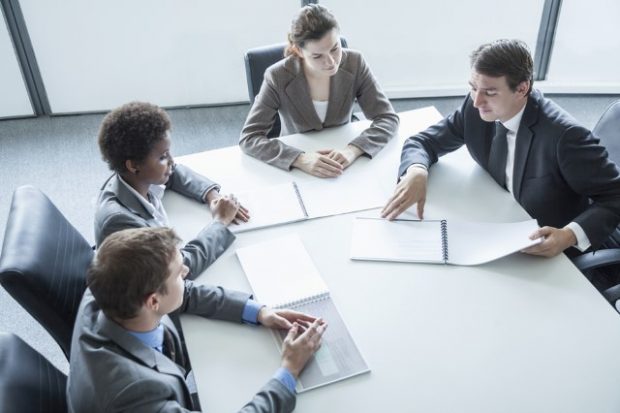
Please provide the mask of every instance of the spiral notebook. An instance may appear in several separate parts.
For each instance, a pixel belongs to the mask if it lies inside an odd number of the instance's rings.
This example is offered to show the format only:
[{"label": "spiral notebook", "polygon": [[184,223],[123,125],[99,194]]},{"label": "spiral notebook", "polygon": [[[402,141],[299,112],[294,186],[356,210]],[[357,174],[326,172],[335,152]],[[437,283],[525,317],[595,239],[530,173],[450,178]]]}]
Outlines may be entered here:
[{"label": "spiral notebook", "polygon": [[237,233],[277,225],[317,218],[370,209],[382,206],[390,193],[391,189],[387,190],[374,177],[365,175],[359,176],[343,174],[343,176],[327,180],[298,183],[293,181],[281,184],[262,187],[249,191],[236,194],[240,202],[250,213],[250,219],[247,223],[231,226],[230,231]]},{"label": "spiral notebook", "polygon": [[[298,378],[297,391],[302,392],[322,386],[370,371],[347,328],[332,299],[328,288],[318,272],[298,235],[295,234],[237,249],[236,253],[257,300],[273,308],[288,308],[322,318],[327,321],[328,327],[323,336],[321,347],[310,360]],[[287,331],[273,331],[280,351]]]},{"label": "spiral notebook", "polygon": [[536,220],[531,220],[509,223],[489,223],[440,220],[398,220],[390,221],[378,218],[358,217],[354,220],[350,259],[362,260],[412,262],[463,265],[479,265],[508,255],[541,242],[541,239],[532,240],[528,238],[538,227]]}]

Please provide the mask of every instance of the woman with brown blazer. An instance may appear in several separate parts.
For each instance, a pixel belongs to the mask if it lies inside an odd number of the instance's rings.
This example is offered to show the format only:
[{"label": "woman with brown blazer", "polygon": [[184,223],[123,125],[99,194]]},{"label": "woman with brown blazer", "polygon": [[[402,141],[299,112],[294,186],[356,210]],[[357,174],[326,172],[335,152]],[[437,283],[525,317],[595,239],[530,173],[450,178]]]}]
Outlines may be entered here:
[{"label": "woman with brown blazer", "polygon": [[[333,15],[324,7],[314,3],[302,8],[292,25],[288,38],[289,45],[285,53],[286,57],[266,70],[264,81],[247,118],[241,134],[240,147],[246,153],[281,169],[289,170],[294,167],[319,177],[336,177],[361,155],[372,157],[380,151],[397,132],[399,120],[388,99],[383,93],[361,54],[357,51],[341,49],[338,23]],[[367,118],[372,120],[372,124],[344,148],[334,148],[308,153],[284,143],[278,139],[269,139],[267,135],[279,114],[282,124],[281,135],[306,132],[341,125],[350,121],[354,103],[356,99]]]}]

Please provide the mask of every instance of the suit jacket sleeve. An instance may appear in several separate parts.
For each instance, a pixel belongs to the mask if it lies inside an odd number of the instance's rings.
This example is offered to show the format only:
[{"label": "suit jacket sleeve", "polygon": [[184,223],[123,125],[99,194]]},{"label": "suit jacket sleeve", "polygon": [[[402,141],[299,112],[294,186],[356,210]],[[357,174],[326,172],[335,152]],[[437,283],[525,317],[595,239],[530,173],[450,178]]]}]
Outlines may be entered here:
[{"label": "suit jacket sleeve", "polygon": [[204,197],[206,193],[212,189],[218,190],[220,189],[220,185],[197,173],[187,166],[181,165],[176,165],[174,170],[166,184],[166,188],[179,193],[184,196],[191,198],[199,202],[204,203]]},{"label": "suit jacket sleeve", "polygon": [[240,411],[240,413],[272,413],[270,412],[285,413],[291,412],[294,410],[296,402],[296,396],[292,393],[281,383],[275,379],[271,379],[253,398],[250,402],[245,405]]},{"label": "suit jacket sleeve", "polygon": [[440,156],[453,151],[461,147],[464,143],[464,114],[469,99],[469,95],[465,100],[460,108],[453,113],[436,124],[421,132],[407,139],[404,144],[401,155],[401,161],[398,174],[399,180],[403,175],[411,164],[420,164],[424,165],[428,168],[437,161]]},{"label": "suit jacket sleeve", "polygon": [[214,286],[210,285],[197,285],[189,280],[185,280],[185,286],[183,303],[178,311],[182,313],[193,314],[208,318],[230,321],[240,323],[242,320],[242,315],[244,307],[247,301],[251,296],[246,293]]},{"label": "suit jacket sleeve", "polygon": [[356,84],[356,98],[366,118],[373,120],[370,127],[365,130],[357,137],[349,143],[364,151],[366,155],[372,157],[378,153],[398,131],[399,119],[392,106],[380,87],[363,57],[359,55],[360,60],[359,62],[360,68]]},{"label": "suit jacket sleeve", "polygon": [[273,126],[278,115],[278,109],[280,105],[280,98],[277,88],[275,71],[268,69],[265,74],[261,88],[251,108],[241,133],[239,145],[242,151],[251,156],[281,169],[290,170],[293,162],[304,151],[286,144],[278,139],[269,139],[267,135]]},{"label": "suit jacket sleeve", "polygon": [[183,256],[184,264],[188,266],[189,270],[188,278],[194,279],[199,275],[219,257],[234,241],[236,237],[226,226],[219,222],[215,221],[202,229],[198,235],[184,246],[181,250]]},{"label": "suit jacket sleeve", "polygon": [[598,249],[620,223],[620,176],[617,166],[609,160],[606,150],[592,134],[583,128],[575,126],[566,130],[563,137],[559,139],[556,149],[557,158],[562,175],[568,184],[575,192],[588,196],[592,201],[589,207],[574,219],[584,230],[594,250]]},{"label": "suit jacket sleeve", "polygon": [[176,400],[171,400],[164,397],[168,392],[165,385],[155,378],[144,378],[129,382],[125,388],[117,394],[114,397],[105,408],[105,411],[111,412],[144,413],[158,412],[175,413],[185,413],[191,411],[184,407]]},{"label": "suit jacket sleeve", "polygon": [[[200,231],[200,233],[183,247],[181,251],[183,255],[185,265],[190,269],[189,278],[194,279],[199,275],[221,255],[232,243],[236,239],[227,227],[218,222],[214,222]],[[183,165],[176,165],[175,170],[166,185],[168,189],[172,190],[197,201],[203,203],[205,194],[212,189],[219,190],[220,186],[214,182]]]},{"label": "suit jacket sleeve", "polygon": [[[199,315],[208,318],[237,322],[241,322],[244,307],[250,295],[245,293],[207,285],[196,285],[191,281],[185,281],[185,295],[180,311],[186,313]],[[239,411],[243,413],[258,412],[291,412],[295,406],[295,395],[276,379],[272,379]]]},{"label": "suit jacket sleeve", "polygon": [[[106,406],[106,411],[114,412],[149,413],[155,412],[168,413],[185,413],[191,411],[181,406],[177,400],[169,400],[161,397],[166,393],[166,389],[161,387],[161,383],[157,380],[146,380],[132,381]],[[296,396],[275,379],[271,379],[239,412],[244,413],[288,413],[294,410],[296,402]]]}]

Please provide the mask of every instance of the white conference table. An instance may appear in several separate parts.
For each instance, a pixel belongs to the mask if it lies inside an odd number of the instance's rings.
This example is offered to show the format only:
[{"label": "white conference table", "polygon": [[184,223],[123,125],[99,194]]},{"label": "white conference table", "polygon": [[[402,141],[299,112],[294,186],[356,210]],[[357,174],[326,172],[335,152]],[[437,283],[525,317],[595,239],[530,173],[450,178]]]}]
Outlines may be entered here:
[{"label": "white conference table", "polygon": [[[196,281],[252,292],[234,252],[237,248],[289,233],[298,233],[330,290],[335,303],[372,372],[298,395],[297,412],[616,412],[620,411],[620,317],[615,311],[563,255],[548,259],[516,254],[477,267],[350,261],[349,254],[353,217],[360,213],[353,213],[241,233],[233,245]],[[263,328],[209,320],[187,315],[181,319],[203,409],[208,412],[231,412],[239,410],[271,376],[281,361],[270,332]],[[431,169],[425,217],[490,222],[511,222],[529,218],[519,205],[473,162],[464,148],[444,157]],[[294,180],[317,180],[299,171],[285,172],[243,155],[236,146],[177,158],[177,162],[185,164],[222,184],[222,192],[233,192]],[[403,140],[441,118],[433,107],[401,113],[400,137],[392,141],[374,160],[360,159],[340,178],[353,180],[361,168],[372,168],[393,189]],[[212,219],[206,207],[169,192],[163,200],[172,224],[187,241]],[[316,133],[292,135],[283,139],[306,150],[343,145],[368,124],[362,121]]]}]

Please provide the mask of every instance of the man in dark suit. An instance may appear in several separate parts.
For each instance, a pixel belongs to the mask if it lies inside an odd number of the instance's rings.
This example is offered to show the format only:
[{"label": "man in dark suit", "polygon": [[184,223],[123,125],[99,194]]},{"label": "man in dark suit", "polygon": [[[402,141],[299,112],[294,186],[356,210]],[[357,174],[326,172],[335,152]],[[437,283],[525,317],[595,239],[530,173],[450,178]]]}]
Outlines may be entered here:
[{"label": "man in dark suit", "polygon": [[180,240],[170,228],[126,229],[109,235],[101,245],[88,273],[88,287],[80,305],[73,332],[67,393],[69,412],[178,412],[196,410],[195,396],[190,390],[189,363],[182,346],[179,334],[168,314],[174,312],[194,314],[209,318],[263,325],[268,328],[290,330],[283,343],[281,368],[240,411],[245,412],[291,412],[294,408],[296,378],[319,345],[326,325],[322,320],[289,310],[274,310],[256,303],[248,294],[207,285],[196,285],[185,279],[189,271],[177,246]]},{"label": "man in dark suit", "polygon": [[425,204],[428,169],[440,156],[457,149],[465,144],[472,158],[503,187],[510,192],[519,203],[542,226],[530,238],[545,238],[542,242],[523,251],[531,254],[552,257],[566,250],[568,255],[578,255],[579,251],[594,250],[616,245],[616,239],[610,237],[620,223],[620,176],[619,171],[595,136],[558,106],[533,88],[533,62],[527,46],[519,40],[499,40],[479,47],[471,54],[471,91],[460,108],[437,124],[410,138],[404,143],[399,171],[399,180],[394,193],[381,212],[384,218],[393,219],[417,202],[417,215],[422,218]]}]

